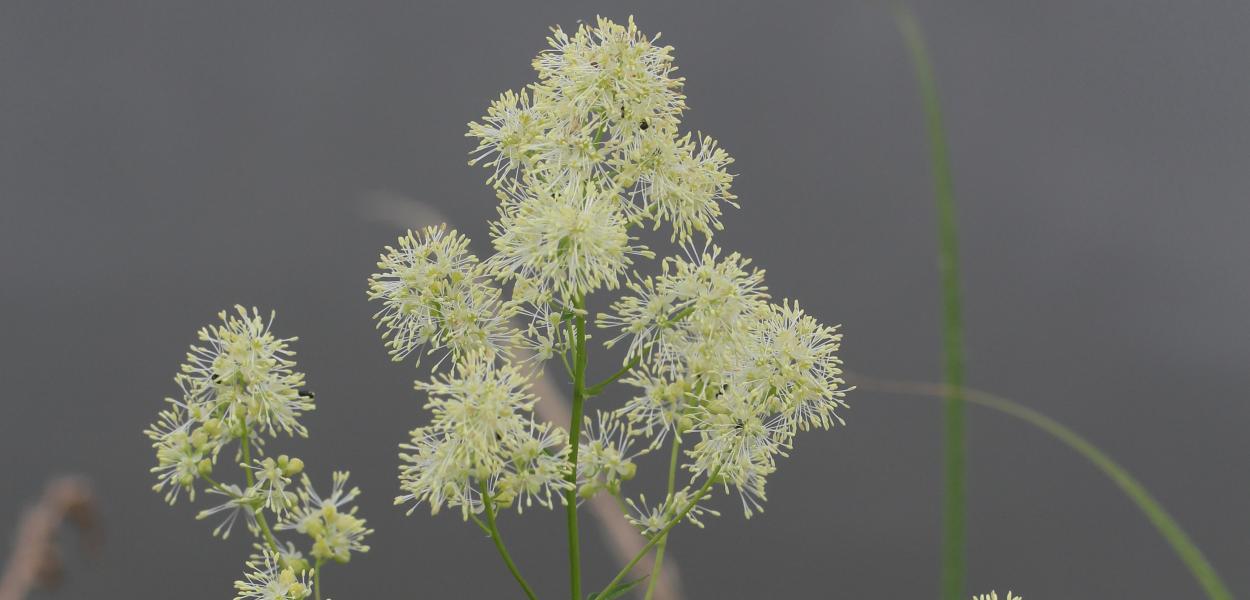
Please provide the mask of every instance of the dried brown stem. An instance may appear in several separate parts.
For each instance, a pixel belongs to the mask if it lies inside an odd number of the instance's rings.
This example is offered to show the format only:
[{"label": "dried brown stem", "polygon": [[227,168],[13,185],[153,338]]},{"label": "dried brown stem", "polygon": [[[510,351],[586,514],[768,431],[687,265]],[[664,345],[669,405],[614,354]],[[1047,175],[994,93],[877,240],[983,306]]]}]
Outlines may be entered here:
[{"label": "dried brown stem", "polygon": [[84,547],[89,551],[96,551],[100,542],[100,528],[94,495],[85,480],[76,476],[62,476],[49,481],[39,501],[24,512],[18,525],[13,552],[0,578],[0,600],[23,600],[35,588],[49,589],[59,584],[63,576],[63,566],[57,534],[62,524],[68,522],[78,533]]}]

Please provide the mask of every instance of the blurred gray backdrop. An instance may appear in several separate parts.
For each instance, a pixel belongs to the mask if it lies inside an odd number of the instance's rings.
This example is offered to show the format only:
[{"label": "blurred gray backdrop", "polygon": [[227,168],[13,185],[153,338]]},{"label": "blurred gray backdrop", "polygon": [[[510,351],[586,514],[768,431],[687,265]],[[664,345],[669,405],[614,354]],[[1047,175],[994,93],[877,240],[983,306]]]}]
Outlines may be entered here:
[{"label": "blurred gray backdrop", "polygon": [[[59,598],[224,598],[241,570],[245,539],[215,540],[186,502],[169,509],[150,489],[153,456],[141,431],[176,388],[171,380],[196,329],[234,302],[278,309],[277,332],[300,336],[299,358],[320,405],[307,419],[313,438],[283,444],[323,480],[332,468],[350,468],[364,490],[362,513],[376,529],[372,552],[325,574],[332,598],[498,598],[518,596],[488,540],[453,514],[404,516],[394,507],[397,443],[422,419],[411,366],[388,362],[363,291],[379,250],[401,231],[366,214],[370,197],[419,199],[446,213],[485,253],[495,202],[480,169],[466,166],[465,128],[500,91],[527,83],[549,25],[634,13],[641,27],[675,46],[690,105],[686,126],[715,135],[734,156],[741,210],[729,211],[719,243],[756,258],[776,297],[795,297],[824,321],[844,323],[847,367],[874,376],[934,380],[940,377],[934,219],[920,109],[909,63],[887,10],[874,2],[496,2],[6,2],[0,3],[0,275],[0,541],[11,539],[17,512],[53,473],[85,472],[98,486],[108,538],[102,558],[76,564]],[[1236,592],[1250,593],[1250,403],[1250,271],[1246,267],[1250,201],[1250,4],[1243,2],[942,2],[917,6],[933,50],[949,131],[964,243],[970,383],[1031,405],[1085,433],[1138,475],[1189,531]],[[732,507],[705,530],[679,529],[672,546],[692,598],[930,598],[937,587],[940,480],[939,403],[864,392],[852,394],[847,428],[804,438],[770,483],[768,512],[747,522]],[[1024,424],[972,408],[970,592],[1011,588],[1029,599],[1197,598],[1200,591],[1167,546],[1113,485],[1075,454]],[[561,514],[536,511],[501,525],[523,569],[548,598],[565,593]],[[592,528],[584,540],[592,583],[616,571]]]}]

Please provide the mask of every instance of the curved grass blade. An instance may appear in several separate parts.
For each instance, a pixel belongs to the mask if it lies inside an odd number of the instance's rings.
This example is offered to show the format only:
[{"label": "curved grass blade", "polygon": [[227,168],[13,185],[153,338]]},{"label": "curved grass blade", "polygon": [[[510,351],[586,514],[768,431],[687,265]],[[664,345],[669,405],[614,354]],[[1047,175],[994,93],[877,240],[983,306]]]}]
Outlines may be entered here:
[{"label": "curved grass blade", "polygon": [[[966,388],[962,391],[967,402],[1003,413],[1028,423],[1049,434],[1080,454],[1113,481],[1141,511],[1171,547],[1200,585],[1210,600],[1232,600],[1232,594],[1202,552],[1174,519],[1137,479],[1099,448],[1063,424],[1026,406],[990,393]],[[916,395],[941,398],[947,395],[950,387],[939,384],[877,380],[860,376],[848,377],[858,388],[896,394]]]}]

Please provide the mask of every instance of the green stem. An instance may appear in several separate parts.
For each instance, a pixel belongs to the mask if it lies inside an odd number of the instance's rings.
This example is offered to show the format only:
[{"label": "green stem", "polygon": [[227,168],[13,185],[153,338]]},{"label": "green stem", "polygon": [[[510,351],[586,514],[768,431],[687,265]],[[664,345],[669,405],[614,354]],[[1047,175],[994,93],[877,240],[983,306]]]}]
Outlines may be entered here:
[{"label": "green stem", "polygon": [[[657,545],[653,569],[649,579],[647,588],[643,600],[651,600],[656,585],[659,580],[663,565],[664,556],[667,544],[667,534],[665,534]],[[674,432],[671,448],[667,484],[666,501],[672,498],[675,491],[676,473],[681,442],[680,435]]]},{"label": "green stem", "polygon": [[592,397],[601,393],[609,385],[613,383],[628,373],[641,363],[641,356],[636,356],[628,362],[619,370],[615,373],[602,381],[593,385],[586,389],[585,393],[586,397]]},{"label": "green stem", "polygon": [[943,300],[943,334],[946,392],[944,412],[944,487],[941,592],[942,600],[960,600],[964,595],[966,568],[966,472],[967,468],[966,411],[963,395],[964,373],[963,333],[958,252],[958,237],[953,184],[941,112],[933,70],[919,24],[911,11],[896,3],[895,18],[913,60],[924,111],[938,218],[939,260]]},{"label": "green stem", "polygon": [[[251,509],[266,542],[274,554],[280,554],[279,547],[273,535],[261,508],[253,506]],[[244,419],[240,417],[241,437],[241,452],[244,465],[250,465],[251,461],[249,444],[250,432]],[[246,483],[249,488],[254,485],[254,477],[250,468],[243,467]]]},{"label": "green stem", "polygon": [[618,584],[624,577],[630,573],[641,559],[666,536],[671,529],[683,520],[686,516],[709,491],[719,474],[720,467],[712,472],[702,487],[691,497],[687,506],[659,532],[648,540],[647,544],[640,550],[597,596],[604,596]]},{"label": "green stem", "polygon": [[320,577],[322,568],[324,563],[324,559],[318,559],[315,564],[313,576],[314,582],[314,591],[316,600],[321,600]]},{"label": "green stem", "polygon": [[[631,359],[619,370],[604,380],[587,388],[586,393],[586,397],[592,397],[601,393],[606,387],[619,379],[641,364],[642,356],[640,355]],[[672,317],[662,321],[658,326],[661,327],[667,327],[682,320],[691,314],[694,310],[694,306],[688,306],[676,314]]]},{"label": "green stem", "polygon": [[580,434],[586,395],[585,390],[585,375],[587,360],[585,325],[585,305],[583,297],[579,296],[574,301],[575,310],[574,325],[573,400],[569,431],[570,448],[569,459],[569,470],[565,478],[571,485],[565,496],[570,574],[570,592],[572,600],[581,600],[581,578],[577,504],[577,474]]},{"label": "green stem", "polygon": [[[1080,454],[1113,481],[1144,514],[1182,561],[1203,589],[1210,600],[1231,600],[1233,596],[1206,557],[1179,525],[1149,491],[1126,470],[1099,448],[1063,424],[1030,408],[1000,396],[972,389],[964,389],[967,402],[1003,413],[1024,421],[1051,435]],[[949,392],[949,386],[933,384],[876,380],[855,376],[851,378],[860,389],[873,389],[889,393],[942,397]]]},{"label": "green stem", "polygon": [[536,600],[536,596],[533,590],[520,573],[518,568],[506,548],[497,528],[495,510],[486,483],[482,482],[480,488],[483,500],[484,510],[487,516],[488,530],[493,541],[508,569],[523,590],[529,600]]}]

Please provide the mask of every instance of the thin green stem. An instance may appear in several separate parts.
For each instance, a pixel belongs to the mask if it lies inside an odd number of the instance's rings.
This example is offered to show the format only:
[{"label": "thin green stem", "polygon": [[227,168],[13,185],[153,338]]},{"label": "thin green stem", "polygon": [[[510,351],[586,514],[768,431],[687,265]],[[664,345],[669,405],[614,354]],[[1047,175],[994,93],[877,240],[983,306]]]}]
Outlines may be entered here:
[{"label": "thin green stem", "polygon": [[[639,355],[626,362],[624,366],[612,375],[602,381],[587,388],[586,393],[586,397],[592,397],[601,393],[609,385],[615,382],[641,364],[642,356]],[[658,327],[667,327],[682,320],[691,314],[694,310],[694,306],[688,306],[669,319],[661,321]]]},{"label": "thin green stem", "polygon": [[484,523],[476,515],[468,514],[469,518],[485,533],[488,535],[491,533],[489,527]]},{"label": "thin green stem", "polygon": [[624,366],[615,373],[602,381],[593,385],[586,389],[585,393],[586,397],[592,397],[601,393],[608,386],[627,374],[641,363],[641,356],[636,356],[625,364]]},{"label": "thin green stem", "polygon": [[943,337],[946,389],[944,412],[944,473],[943,524],[941,594],[942,600],[959,600],[964,597],[966,569],[966,474],[967,468],[966,411],[963,394],[964,378],[963,332],[958,251],[958,239],[953,182],[934,73],[919,24],[912,12],[897,3],[894,10],[897,23],[912,58],[924,110],[938,220],[939,258],[943,303]]},{"label": "thin green stem", "polygon": [[[1138,508],[1159,532],[1198,582],[1210,600],[1231,600],[1233,595],[1203,553],[1165,509],[1138,480],[1103,451],[1068,427],[1049,417],[1023,405],[1003,397],[973,389],[964,389],[963,393],[969,403],[991,409],[1021,420],[1049,434],[1080,454],[1113,481]],[[948,394],[949,386],[925,383],[878,380],[853,375],[850,379],[861,389],[872,389],[889,393],[927,396],[941,398]]]},{"label": "thin green stem", "polygon": [[[278,544],[261,509],[257,507],[251,507],[252,512],[262,532],[264,539],[274,554],[280,553]],[[241,435],[241,453],[244,466],[251,464],[249,439],[250,433],[244,420],[240,417]],[[253,473],[249,467],[243,466],[246,483],[249,488],[255,484]]]},{"label": "thin green stem", "polygon": [[324,563],[324,559],[318,559],[315,564],[313,576],[314,582],[314,592],[316,600],[321,600],[320,576]]},{"label": "thin green stem", "polygon": [[580,434],[586,395],[585,384],[585,374],[587,362],[585,323],[585,303],[583,297],[579,296],[575,299],[574,331],[573,398],[569,432],[570,447],[569,458],[569,468],[566,479],[571,485],[565,494],[566,514],[570,576],[570,592],[572,600],[581,600],[581,578],[577,504],[577,475]]},{"label": "thin green stem", "polygon": [[670,530],[684,519],[690,511],[694,509],[702,498],[707,495],[719,474],[719,467],[709,475],[707,480],[690,499],[686,507],[660,531],[649,539],[647,543],[625,566],[597,596],[602,596],[611,590],[626,576],[630,573],[641,559],[667,535]]},{"label": "thin green stem", "polygon": [[[662,570],[665,551],[667,544],[667,534],[665,534],[657,545],[653,569],[650,575],[646,591],[643,600],[651,600]],[[667,482],[666,501],[672,498],[675,491],[676,473],[680,451],[681,439],[679,434],[675,433],[672,441]]]},{"label": "thin green stem", "polygon": [[536,594],[520,573],[518,568],[506,548],[499,533],[496,522],[495,508],[489,493],[486,483],[482,482],[480,489],[483,500],[484,510],[487,516],[488,531],[496,547],[507,567],[526,595],[529,600],[536,600]]}]

